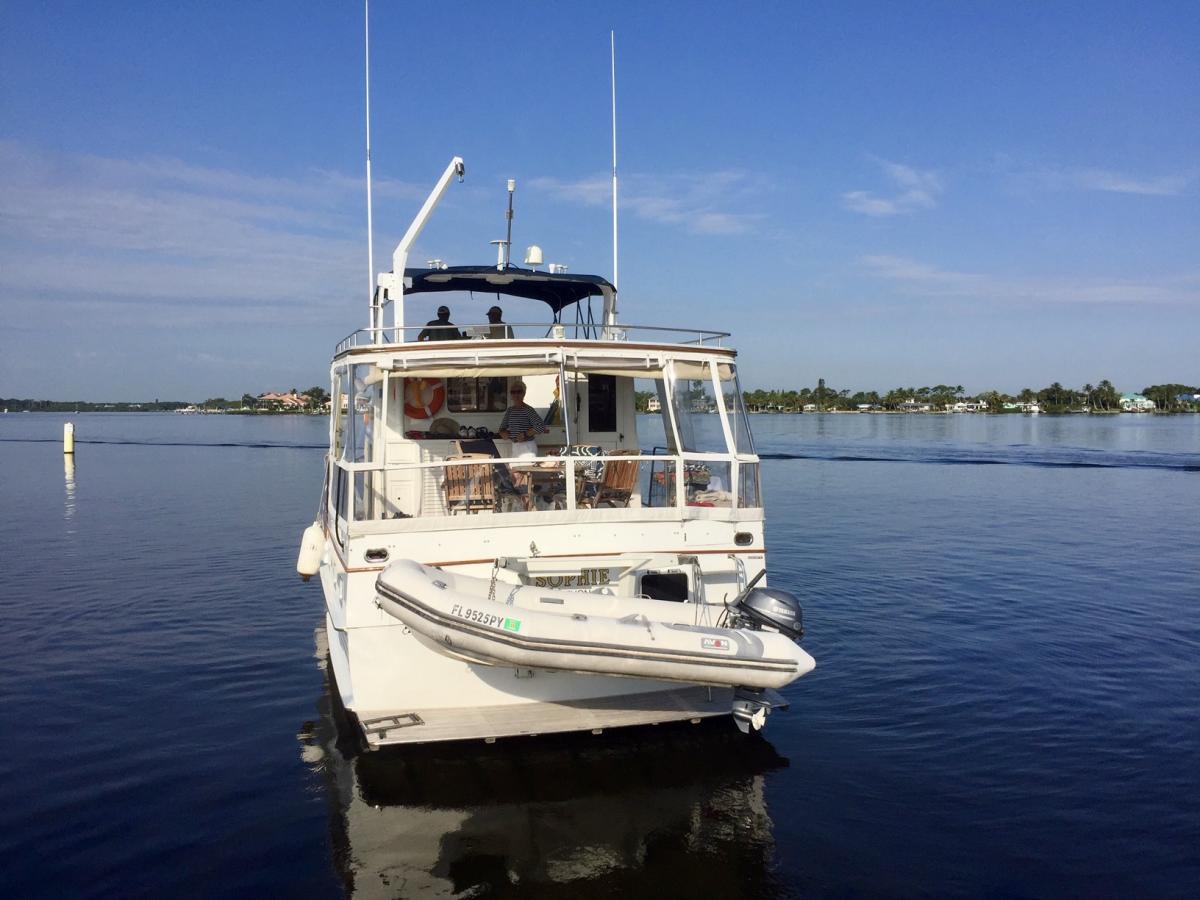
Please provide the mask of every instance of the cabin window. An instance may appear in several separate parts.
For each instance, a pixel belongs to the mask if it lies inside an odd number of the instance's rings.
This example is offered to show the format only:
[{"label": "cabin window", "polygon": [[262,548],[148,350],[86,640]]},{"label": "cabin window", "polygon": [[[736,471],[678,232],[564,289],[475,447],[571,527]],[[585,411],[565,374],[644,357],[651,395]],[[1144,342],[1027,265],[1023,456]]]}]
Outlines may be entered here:
[{"label": "cabin window", "polygon": [[739,381],[734,367],[718,366],[722,378],[721,387],[734,443],[734,452],[740,454],[754,454],[754,448]]},{"label": "cabin window", "polygon": [[688,598],[688,577],[685,573],[675,572],[647,572],[640,577],[640,591],[641,595],[652,599],[675,602],[685,602]]},{"label": "cabin window", "polygon": [[446,404],[449,412],[503,412],[507,407],[507,381],[504,377],[493,376],[476,378],[446,378]]},{"label": "cabin window", "polygon": [[739,467],[738,508],[758,508],[762,506],[759,476],[759,465],[755,463],[741,463]]},{"label": "cabin window", "polygon": [[350,368],[344,367],[337,370],[334,377],[332,405],[333,413],[333,455],[335,459],[348,459],[347,450],[349,420]]},{"label": "cabin window", "polygon": [[612,375],[590,374],[588,378],[588,429],[591,434],[616,432],[617,406],[616,377]]},{"label": "cabin window", "polygon": [[673,434],[668,413],[669,397],[662,378],[637,378],[634,382],[634,397],[635,409],[638,415],[637,424],[639,445],[652,453],[673,452],[674,448]]},{"label": "cabin window", "polygon": [[728,453],[708,363],[687,364],[684,374],[697,377],[676,377],[671,399],[683,452],[716,453]]},{"label": "cabin window", "polygon": [[345,459],[352,462],[373,462],[377,420],[382,401],[382,372],[372,365],[361,364],[353,367],[349,387],[350,393],[347,404]]},{"label": "cabin window", "polygon": [[336,533],[339,545],[345,546],[348,536],[349,505],[351,493],[349,485],[349,473],[338,466],[335,470],[334,493],[334,505],[336,525]]}]

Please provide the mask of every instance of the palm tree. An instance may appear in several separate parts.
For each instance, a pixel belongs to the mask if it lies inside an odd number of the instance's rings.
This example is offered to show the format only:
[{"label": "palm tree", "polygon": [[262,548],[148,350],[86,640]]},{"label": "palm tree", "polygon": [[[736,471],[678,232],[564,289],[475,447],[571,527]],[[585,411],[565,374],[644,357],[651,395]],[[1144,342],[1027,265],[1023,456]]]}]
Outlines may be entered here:
[{"label": "palm tree", "polygon": [[1119,395],[1115,388],[1109,380],[1103,379],[1097,387],[1097,399],[1101,408],[1107,410],[1115,406],[1119,403]]}]

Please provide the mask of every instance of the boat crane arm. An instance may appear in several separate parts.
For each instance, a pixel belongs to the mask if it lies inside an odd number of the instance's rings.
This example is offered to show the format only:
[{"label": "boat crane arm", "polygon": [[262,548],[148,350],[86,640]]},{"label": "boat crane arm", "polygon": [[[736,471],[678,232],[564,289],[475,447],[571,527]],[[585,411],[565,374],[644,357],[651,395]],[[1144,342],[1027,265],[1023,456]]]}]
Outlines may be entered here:
[{"label": "boat crane arm", "polygon": [[[377,298],[382,292],[382,297],[372,302],[372,328],[379,329],[383,328],[382,317],[383,307],[390,302],[395,303],[393,317],[393,328],[401,329],[404,323],[403,304],[404,275],[409,252],[455,176],[462,181],[466,173],[463,158],[457,156],[452,159],[395,249],[393,255],[392,272],[378,274]],[[377,339],[381,332],[376,331]]]}]

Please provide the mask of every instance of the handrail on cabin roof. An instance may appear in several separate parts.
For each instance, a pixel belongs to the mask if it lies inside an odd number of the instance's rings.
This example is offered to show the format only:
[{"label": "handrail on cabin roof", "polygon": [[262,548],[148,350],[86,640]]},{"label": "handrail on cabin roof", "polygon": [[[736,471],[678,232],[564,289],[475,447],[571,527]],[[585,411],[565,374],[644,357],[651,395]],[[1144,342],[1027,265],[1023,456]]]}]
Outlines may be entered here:
[{"label": "handrail on cabin roof", "polygon": [[[439,346],[468,347],[479,350],[485,345],[499,347],[516,343],[527,344],[532,341],[553,346],[564,341],[588,343],[617,348],[624,344],[637,343],[632,334],[636,332],[649,332],[645,342],[687,348],[729,350],[722,346],[722,341],[730,336],[729,332],[666,326],[652,326],[621,324],[610,326],[552,323],[538,322],[534,323],[504,323],[511,328],[536,329],[541,333],[534,337],[518,337],[501,339],[481,338],[468,338],[458,341],[437,341],[421,342]],[[392,326],[376,329],[357,329],[336,344],[335,356],[360,347],[394,350],[399,347],[410,347],[418,343],[413,340],[396,340],[397,333],[402,332],[410,338],[409,332],[419,332],[429,327],[424,325],[407,325],[398,327]],[[488,323],[455,325],[460,330],[487,329],[492,326]],[[675,340],[662,340],[658,335],[677,334],[683,339]],[[569,330],[575,330],[575,336],[568,336]],[[617,336],[605,338],[604,333]],[[556,333],[555,328],[562,328],[561,333]]]}]

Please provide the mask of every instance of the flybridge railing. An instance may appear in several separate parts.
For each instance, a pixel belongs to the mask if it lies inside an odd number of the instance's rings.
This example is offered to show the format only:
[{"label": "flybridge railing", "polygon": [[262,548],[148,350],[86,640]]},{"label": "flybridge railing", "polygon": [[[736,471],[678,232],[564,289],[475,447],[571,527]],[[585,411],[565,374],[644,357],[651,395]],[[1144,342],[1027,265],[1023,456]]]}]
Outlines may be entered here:
[{"label": "flybridge railing", "polygon": [[451,340],[468,342],[505,340],[558,342],[563,341],[593,341],[599,343],[649,343],[721,349],[723,340],[731,335],[727,332],[665,326],[649,326],[620,324],[608,326],[578,323],[540,323],[460,324],[441,326],[418,325],[357,330],[338,342],[335,353],[339,355],[349,350],[417,342],[422,339],[441,342]]}]

